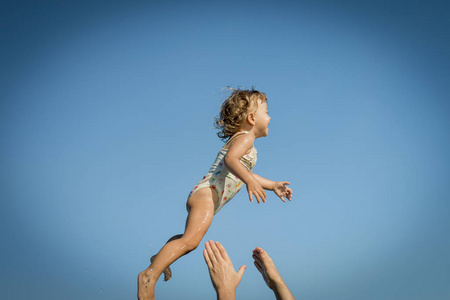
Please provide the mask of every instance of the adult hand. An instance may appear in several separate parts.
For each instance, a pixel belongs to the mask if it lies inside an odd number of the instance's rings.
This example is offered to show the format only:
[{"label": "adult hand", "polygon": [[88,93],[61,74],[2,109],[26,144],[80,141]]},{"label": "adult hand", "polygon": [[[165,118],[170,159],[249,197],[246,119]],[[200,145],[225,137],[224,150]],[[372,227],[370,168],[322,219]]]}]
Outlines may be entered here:
[{"label": "adult hand", "polygon": [[262,276],[269,288],[272,289],[275,295],[277,300],[291,300],[295,299],[280,275],[273,261],[266,251],[259,247],[258,247],[253,250],[253,254],[254,264]]},{"label": "adult hand", "polygon": [[203,252],[204,258],[209,270],[209,272],[213,286],[215,289],[220,300],[235,300],[235,291],[241,280],[247,266],[244,265],[239,268],[238,272],[235,271],[232,262],[223,246],[218,242],[208,241],[210,242],[205,243],[205,249]]}]

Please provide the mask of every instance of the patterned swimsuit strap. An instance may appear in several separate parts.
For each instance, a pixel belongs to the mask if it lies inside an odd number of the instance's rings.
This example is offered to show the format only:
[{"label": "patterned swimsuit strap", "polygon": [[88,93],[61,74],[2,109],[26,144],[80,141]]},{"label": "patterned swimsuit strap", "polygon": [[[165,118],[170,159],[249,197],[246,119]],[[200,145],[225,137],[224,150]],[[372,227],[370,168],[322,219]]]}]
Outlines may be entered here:
[{"label": "patterned swimsuit strap", "polygon": [[247,134],[250,132],[246,131],[241,131],[236,133],[227,141],[227,143],[223,146],[225,147],[227,145],[238,136],[242,134]]}]

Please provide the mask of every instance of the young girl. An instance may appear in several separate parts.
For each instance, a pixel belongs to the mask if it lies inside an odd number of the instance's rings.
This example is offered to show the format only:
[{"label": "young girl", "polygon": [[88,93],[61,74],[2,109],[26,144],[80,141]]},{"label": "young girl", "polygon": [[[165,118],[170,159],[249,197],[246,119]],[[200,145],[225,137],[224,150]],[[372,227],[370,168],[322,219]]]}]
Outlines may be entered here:
[{"label": "young girl", "polygon": [[163,247],[158,254],[151,258],[151,265],[138,275],[138,300],[154,299],[156,281],[164,271],[165,281],[171,279],[171,272],[169,267],[175,260],[197,248],[209,227],[215,214],[246,184],[249,198],[252,203],[254,197],[258,203],[266,202],[266,194],[264,190],[272,190],[284,202],[292,198],[292,190],[288,187],[289,183],[284,181],[278,182],[271,181],[253,173],[252,169],[255,165],[257,152],[254,146],[255,139],[267,136],[269,131],[268,126],[271,119],[268,114],[267,101],[265,94],[255,90],[232,90],[232,94],[222,105],[219,117],[216,121],[216,127],[220,129],[218,136],[227,142],[219,152],[216,159],[208,173],[194,188],[188,196],[187,205],[188,215],[184,234],[173,236]]}]

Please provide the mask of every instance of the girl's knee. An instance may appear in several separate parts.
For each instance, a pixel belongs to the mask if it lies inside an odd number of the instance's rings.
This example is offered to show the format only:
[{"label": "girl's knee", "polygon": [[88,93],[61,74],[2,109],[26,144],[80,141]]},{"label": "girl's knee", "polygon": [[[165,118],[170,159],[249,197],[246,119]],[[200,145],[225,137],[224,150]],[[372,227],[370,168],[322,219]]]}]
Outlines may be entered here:
[{"label": "girl's knee", "polygon": [[188,253],[196,249],[198,246],[200,242],[200,240],[193,238],[187,238],[183,237],[184,243],[184,247]]}]

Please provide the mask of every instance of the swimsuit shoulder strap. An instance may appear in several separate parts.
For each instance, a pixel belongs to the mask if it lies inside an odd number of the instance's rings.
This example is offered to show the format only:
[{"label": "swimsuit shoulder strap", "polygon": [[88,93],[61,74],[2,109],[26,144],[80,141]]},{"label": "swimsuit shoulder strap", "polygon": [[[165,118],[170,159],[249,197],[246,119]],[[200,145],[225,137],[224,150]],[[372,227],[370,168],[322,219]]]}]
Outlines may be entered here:
[{"label": "swimsuit shoulder strap", "polygon": [[239,132],[238,132],[229,139],[224,146],[225,147],[227,145],[238,136],[242,134],[249,134],[249,132],[247,131],[241,131]]}]

